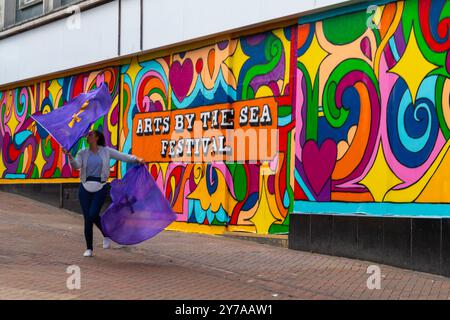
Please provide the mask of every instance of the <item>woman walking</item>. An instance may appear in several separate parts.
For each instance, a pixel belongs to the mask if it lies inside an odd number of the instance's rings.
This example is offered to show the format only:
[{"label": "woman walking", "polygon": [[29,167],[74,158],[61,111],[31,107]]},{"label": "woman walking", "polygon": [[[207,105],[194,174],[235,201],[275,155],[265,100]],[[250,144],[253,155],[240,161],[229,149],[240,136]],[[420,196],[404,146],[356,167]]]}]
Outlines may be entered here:
[{"label": "woman walking", "polygon": [[106,183],[109,177],[110,171],[110,158],[122,161],[136,163],[145,164],[145,161],[133,155],[122,153],[112,148],[105,146],[105,139],[103,134],[99,130],[89,131],[87,136],[88,148],[79,151],[75,158],[65,149],[64,152],[69,158],[72,167],[80,170],[80,178],[81,182],[79,190],[79,198],[84,218],[84,232],[86,241],[87,249],[84,253],[85,258],[93,256],[93,225],[95,224],[100,230],[104,236],[103,247],[106,249],[110,247],[110,239],[103,233],[100,220],[100,211],[105,201],[107,194],[107,187]]}]

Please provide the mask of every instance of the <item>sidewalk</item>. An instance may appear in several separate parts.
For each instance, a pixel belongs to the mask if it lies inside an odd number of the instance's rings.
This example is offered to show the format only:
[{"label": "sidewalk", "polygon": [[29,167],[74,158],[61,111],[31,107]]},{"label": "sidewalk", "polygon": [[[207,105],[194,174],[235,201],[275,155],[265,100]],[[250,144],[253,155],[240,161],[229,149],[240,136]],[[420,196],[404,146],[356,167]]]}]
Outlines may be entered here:
[{"label": "sidewalk", "polygon": [[[232,299],[440,299],[450,299],[450,279],[442,277],[381,265],[381,290],[370,290],[366,287],[368,262],[308,253],[227,237],[165,231],[154,238],[136,246],[122,247],[115,245],[109,250],[102,249],[100,232],[95,231],[94,258],[85,258],[81,255],[85,250],[82,216],[12,194],[0,192],[0,299]],[[69,275],[65,270],[72,265],[80,266],[81,273],[81,289],[70,290],[65,286]]]}]

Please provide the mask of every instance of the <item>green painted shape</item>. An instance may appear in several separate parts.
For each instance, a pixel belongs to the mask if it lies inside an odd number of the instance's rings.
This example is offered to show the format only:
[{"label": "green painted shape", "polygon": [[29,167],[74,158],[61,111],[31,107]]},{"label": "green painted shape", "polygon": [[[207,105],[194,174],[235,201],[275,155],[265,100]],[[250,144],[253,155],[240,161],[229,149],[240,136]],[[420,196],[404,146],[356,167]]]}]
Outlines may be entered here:
[{"label": "green painted shape", "polygon": [[39,178],[39,172],[37,167],[34,167],[34,168],[31,178],[32,178],[34,179]]},{"label": "green painted shape", "polygon": [[54,173],[52,177],[55,178],[60,178],[61,176],[61,172],[59,168],[56,168]]},{"label": "green painted shape", "polygon": [[282,106],[278,108],[278,117],[284,117],[290,115],[292,112],[292,107],[290,106]]},{"label": "green painted shape", "polygon": [[289,227],[288,225],[272,224],[272,225],[269,229],[269,234],[287,234],[289,231]]},{"label": "green painted shape", "polygon": [[15,172],[20,173],[21,173],[23,168],[23,155],[22,153],[19,157],[19,161],[17,169],[17,171]]},{"label": "green painted shape", "polygon": [[167,105],[167,99],[166,95],[164,91],[158,88],[153,88],[153,90],[152,88],[148,94],[149,97],[155,93],[162,97],[163,97],[163,102],[164,100],[165,105]]},{"label": "green painted shape", "polygon": [[244,100],[247,99],[254,99],[255,97],[255,93],[252,87],[249,86],[247,89],[247,90]]},{"label": "green painted shape", "polygon": [[324,34],[328,41],[336,45],[343,45],[351,43],[356,40],[366,32],[367,28],[367,22],[371,15],[372,14],[362,11],[344,15],[341,15],[323,20],[323,28]]},{"label": "green painted shape", "polygon": [[251,89],[250,83],[256,76],[268,74],[271,71],[278,65],[281,59],[283,51],[283,45],[280,39],[271,33],[267,38],[264,51],[266,60],[269,62],[264,65],[256,65],[251,67],[246,74],[243,81],[242,88],[242,100],[252,99],[256,96],[252,88]]},{"label": "green painted shape", "polygon": [[221,226],[225,226],[228,224],[225,222],[221,222],[217,220],[216,216],[214,216],[214,218],[210,225]]},{"label": "green painted shape", "polygon": [[373,70],[365,61],[358,59],[348,59],[340,64],[331,74],[328,79],[324,89],[323,102],[323,112],[328,122],[332,127],[337,128],[341,127],[347,119],[350,111],[344,105],[340,108],[337,107],[335,99],[336,89],[337,85],[346,74],[351,71],[361,71],[369,77],[376,88],[378,97],[380,96],[379,86]]},{"label": "green painted shape", "polygon": [[231,175],[233,176],[236,168],[237,166],[237,164],[235,163],[226,163],[226,165]]},{"label": "green painted shape", "polygon": [[[297,68],[302,72],[305,79],[306,87],[306,92],[304,93],[306,97],[306,120],[305,124],[306,140],[317,140],[318,117],[317,113],[319,97],[316,93],[316,89],[313,93],[311,78],[305,66],[301,62],[297,62]],[[316,75],[316,79],[318,78]]]},{"label": "green painted shape", "polygon": [[235,173],[234,171],[233,178],[234,190],[237,202],[238,201],[244,201],[247,190],[247,178],[244,166],[241,164],[236,164]]},{"label": "green painted shape", "polygon": [[49,139],[46,144],[44,141],[44,154],[46,157],[50,157],[53,151],[52,147],[51,149],[51,143]]}]

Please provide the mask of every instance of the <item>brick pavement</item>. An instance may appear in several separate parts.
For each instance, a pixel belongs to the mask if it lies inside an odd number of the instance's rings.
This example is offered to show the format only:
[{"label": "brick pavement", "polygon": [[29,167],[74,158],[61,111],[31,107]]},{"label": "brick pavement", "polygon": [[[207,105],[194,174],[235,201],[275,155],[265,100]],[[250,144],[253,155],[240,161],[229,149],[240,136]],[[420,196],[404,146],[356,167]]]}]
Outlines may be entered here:
[{"label": "brick pavement", "polygon": [[[297,251],[228,237],[165,231],[154,238],[139,245],[125,247],[114,244],[111,250],[101,249],[101,234],[95,230],[94,258],[83,258],[84,248],[82,216],[16,195],[0,192],[0,299],[232,299],[450,299],[450,278],[380,265],[382,277],[380,290],[370,290],[366,288],[368,262]],[[81,271],[81,290],[68,290],[65,281],[70,276],[65,269],[71,265],[78,265]]]}]

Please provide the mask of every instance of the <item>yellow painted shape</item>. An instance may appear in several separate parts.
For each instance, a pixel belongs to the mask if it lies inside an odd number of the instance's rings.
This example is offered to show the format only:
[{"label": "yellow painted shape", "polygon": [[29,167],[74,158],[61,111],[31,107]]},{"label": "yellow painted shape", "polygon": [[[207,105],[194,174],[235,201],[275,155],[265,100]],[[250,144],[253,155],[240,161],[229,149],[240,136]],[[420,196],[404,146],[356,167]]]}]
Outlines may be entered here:
[{"label": "yellow painted shape", "polygon": [[[119,130],[118,141],[118,149],[119,151],[123,151],[123,147],[125,142],[126,137],[124,133],[124,123],[123,119],[124,115],[124,111],[126,108],[126,106],[124,106],[124,98],[123,100],[124,92],[124,74],[120,74],[120,90],[119,95],[120,99],[119,112],[119,124],[118,132]],[[117,164],[117,176],[118,178],[122,178],[121,166]]]},{"label": "yellow painted shape", "polygon": [[259,87],[255,95],[255,98],[268,97],[270,97],[274,95],[271,88],[265,85],[264,85],[260,87]]},{"label": "yellow painted shape", "polygon": [[385,158],[382,146],[382,143],[380,143],[374,164],[368,173],[360,183],[368,188],[376,202],[381,202],[385,196],[387,192],[397,185],[403,182],[392,172]]},{"label": "yellow painted shape", "polygon": [[13,135],[16,133],[16,129],[17,129],[19,123],[17,119],[16,118],[15,113],[15,109],[13,106],[11,109],[11,116],[7,124],[11,131]]},{"label": "yellow painted shape", "polygon": [[161,170],[162,174],[163,181],[166,181],[166,176],[169,164],[170,163],[158,163]]},{"label": "yellow painted shape", "polygon": [[173,231],[178,231],[190,233],[197,233],[213,235],[219,235],[223,234],[227,231],[226,226],[215,226],[192,223],[182,222],[176,221],[172,223],[164,230]]},{"label": "yellow painted shape", "polygon": [[[2,177],[6,169],[6,167],[4,165],[3,160],[3,156],[1,148],[0,149],[0,177]],[[1,179],[0,179],[1,182],[3,180]]]},{"label": "yellow painted shape", "polygon": [[59,93],[62,89],[57,80],[53,80],[48,88],[49,93],[50,92],[52,99],[54,108],[57,108],[58,106],[58,99]]},{"label": "yellow painted shape", "polygon": [[[234,75],[229,65],[226,64],[226,60],[230,59],[230,54],[234,52],[235,52],[237,44],[238,44],[238,40],[234,40],[228,39],[229,42],[226,54],[226,58],[224,52],[224,57],[221,62],[220,67],[224,76],[226,83],[234,89],[237,89],[237,80]],[[220,50],[217,45],[216,46],[217,49]]]},{"label": "yellow painted shape", "polygon": [[318,41],[315,33],[312,42],[308,49],[303,55],[298,58],[298,61],[304,65],[307,70],[310,77],[312,83],[314,83],[317,73],[322,62],[328,54],[325,50],[323,50]]},{"label": "yellow painted shape", "polygon": [[42,143],[44,142],[40,142],[38,145],[35,162],[34,162],[38,170],[38,174],[40,178],[42,175],[42,169],[45,164],[45,160],[43,156],[43,152]]},{"label": "yellow painted shape", "polygon": [[[427,185],[433,176],[437,171],[439,167],[447,153],[450,146],[450,140],[448,140],[440,152],[436,159],[419,181],[412,185],[407,188],[399,190],[392,190],[386,194],[384,201],[397,202],[413,202],[426,187],[427,189]],[[448,167],[443,166],[441,170],[449,170]]]},{"label": "yellow painted shape", "polygon": [[447,169],[450,168],[450,155],[448,149],[443,159],[436,171],[426,185],[425,188],[416,200],[416,202],[439,203],[445,202],[446,203],[450,202],[450,170]]},{"label": "yellow painted shape", "polygon": [[[269,229],[272,224],[277,220],[272,214],[270,209],[270,205],[267,196],[268,193],[266,189],[265,181],[260,181],[260,195],[258,207],[253,217],[249,219],[255,226],[258,234],[268,234]],[[266,180],[264,176],[261,176],[260,179],[262,180]],[[276,207],[276,203],[272,204]]]},{"label": "yellow painted shape", "polygon": [[432,70],[436,69],[436,66],[428,61],[422,54],[418,45],[417,42],[413,26],[409,39],[408,44],[404,53],[400,60],[397,63],[390,71],[391,73],[395,73],[404,79],[407,84],[412,96],[413,103],[414,103],[420,86],[423,80]]},{"label": "yellow painted shape", "polygon": [[241,232],[256,233],[256,227],[253,225],[228,225],[227,227],[227,231],[232,232]]},{"label": "yellow painted shape", "polygon": [[[263,175],[263,171],[261,169],[261,174],[260,181],[264,182],[265,190],[265,195],[270,211],[273,216],[278,222],[282,222],[285,218],[281,212],[280,212],[279,208],[275,194],[272,194],[267,191],[268,189],[268,180],[269,176],[267,175]],[[279,178],[276,174],[275,176],[275,180],[278,180]],[[276,186],[275,187],[275,193],[279,191],[278,190]],[[270,174],[274,174],[277,172],[272,172]],[[271,171],[270,167],[268,171]]]},{"label": "yellow painted shape", "polygon": [[[108,128],[110,128],[111,142],[113,146],[118,146],[118,130],[116,129],[118,125],[113,126],[110,120],[112,116],[112,112],[114,111],[114,108],[110,108],[108,114]],[[119,101],[119,96],[117,95],[114,100],[112,104],[112,106],[116,106]],[[118,112],[120,112],[120,105],[119,108]]]},{"label": "yellow painted shape", "polygon": [[135,56],[135,58],[133,58],[126,73],[127,74],[128,74],[131,80],[132,86],[133,88],[134,86],[134,82],[137,76],[137,75],[142,68],[140,64],[139,65],[138,60]]},{"label": "yellow painted shape", "polygon": [[[173,175],[170,179],[169,183],[171,188],[171,190],[176,190],[176,179]],[[174,199],[175,195],[174,191],[173,193],[172,191],[172,198],[170,199],[169,200],[170,203],[172,203]]]},{"label": "yellow painted shape", "polygon": [[381,20],[384,7],[385,6],[377,6],[376,12],[375,13],[373,17],[373,21],[376,25],[380,25],[379,24]]},{"label": "yellow painted shape", "polygon": [[192,199],[199,200],[203,210],[208,210],[210,207],[213,212],[218,212],[221,206],[227,213],[231,212],[237,203],[237,201],[232,197],[222,173],[218,169],[217,171],[218,183],[217,188],[214,194],[210,195],[207,188],[206,175],[203,176],[199,183],[194,191],[187,196],[187,198]]},{"label": "yellow painted shape", "polygon": [[243,52],[240,41],[239,40],[235,51],[230,57],[228,57],[224,62],[232,72],[232,73],[235,77],[237,83],[241,70],[246,61],[250,58]]}]

